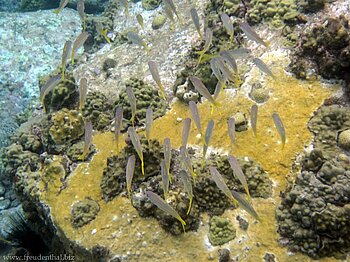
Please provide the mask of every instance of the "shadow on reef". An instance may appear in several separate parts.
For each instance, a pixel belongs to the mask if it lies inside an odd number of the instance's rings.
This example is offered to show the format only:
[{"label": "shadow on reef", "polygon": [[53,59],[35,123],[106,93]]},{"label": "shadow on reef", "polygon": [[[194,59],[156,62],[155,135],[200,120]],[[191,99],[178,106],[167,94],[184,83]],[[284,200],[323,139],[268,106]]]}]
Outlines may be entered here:
[{"label": "shadow on reef", "polygon": [[8,255],[15,255],[19,256],[28,255],[45,255],[49,254],[49,250],[47,246],[42,239],[39,234],[32,229],[30,224],[20,209],[7,218],[8,222],[4,225],[6,234],[6,243],[9,243],[10,246],[14,247]]}]

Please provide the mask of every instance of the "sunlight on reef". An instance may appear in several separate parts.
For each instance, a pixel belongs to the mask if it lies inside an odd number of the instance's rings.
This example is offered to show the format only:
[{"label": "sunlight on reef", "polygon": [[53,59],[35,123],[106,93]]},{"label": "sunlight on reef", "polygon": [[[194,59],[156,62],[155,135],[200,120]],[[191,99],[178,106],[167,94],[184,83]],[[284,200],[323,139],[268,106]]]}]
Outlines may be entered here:
[{"label": "sunlight on reef", "polygon": [[[253,198],[253,205],[261,218],[261,222],[256,223],[241,209],[225,212],[223,216],[229,218],[237,227],[237,238],[224,246],[230,248],[233,255],[243,261],[260,261],[266,252],[272,252],[282,261],[312,261],[302,254],[287,255],[288,250],[279,246],[274,220],[275,209],[278,204],[278,193],[285,188],[285,178],[291,168],[292,160],[296,154],[303,150],[303,146],[311,141],[312,137],[306,126],[311,115],[336,88],[323,88],[319,82],[304,82],[287,75],[280,69],[275,69],[276,80],[268,79],[265,86],[270,89],[272,95],[268,101],[259,107],[258,128],[258,139],[256,140],[250,127],[246,132],[236,132],[238,147],[232,147],[227,132],[227,119],[239,110],[249,116],[250,107],[254,103],[247,98],[243,88],[235,96],[231,90],[225,90],[221,95],[219,101],[223,106],[215,110],[213,116],[215,124],[211,145],[230,152],[236,156],[248,156],[258,161],[274,181],[275,185],[273,197],[268,199]],[[135,261],[147,259],[154,261],[206,261],[217,258],[217,249],[207,245],[208,219],[207,214],[203,218],[203,222],[198,231],[175,236],[165,232],[154,218],[140,218],[128,199],[120,196],[107,203],[101,199],[100,182],[107,157],[116,154],[114,136],[109,132],[94,135],[93,142],[98,150],[90,163],[80,164],[70,177],[66,188],[58,194],[60,182],[50,184],[47,191],[43,196],[44,200],[51,208],[51,214],[55,224],[65,233],[67,238],[81,246],[90,249],[97,243],[108,248],[112,254],[125,254],[132,252],[127,261]],[[163,117],[155,121],[151,136],[160,140],[169,137],[174,148],[180,146],[182,125],[178,118],[190,117],[187,105],[175,101],[171,110]],[[98,202],[100,209],[97,217],[84,227],[77,229],[73,228],[70,220],[71,204],[89,196]],[[283,150],[271,117],[272,111],[277,111],[284,122],[287,136],[287,142]],[[205,126],[211,117],[209,104],[207,101],[199,105],[202,125]],[[235,218],[238,213],[249,219],[250,225],[247,233],[239,229]],[[196,138],[197,132],[193,123],[189,143],[201,146],[200,139]],[[252,71],[253,77],[258,71]],[[245,250],[248,245],[251,251]],[[321,261],[331,261],[326,258]]]}]

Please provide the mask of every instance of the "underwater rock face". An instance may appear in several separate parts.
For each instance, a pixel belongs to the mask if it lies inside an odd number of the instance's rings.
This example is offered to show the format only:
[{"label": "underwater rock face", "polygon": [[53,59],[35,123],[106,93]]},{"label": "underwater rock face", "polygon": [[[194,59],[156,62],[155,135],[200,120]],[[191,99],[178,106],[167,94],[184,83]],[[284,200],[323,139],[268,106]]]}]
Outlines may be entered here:
[{"label": "underwater rock face", "polygon": [[86,199],[77,202],[73,204],[71,212],[71,222],[73,226],[77,228],[86,225],[96,217],[99,211],[99,206],[97,202],[91,199],[86,198]]},{"label": "underwater rock face", "polygon": [[281,236],[289,240],[288,246],[294,251],[300,251],[314,258],[334,255],[350,248],[350,191],[348,186],[350,182],[349,170],[350,172],[349,158],[346,160],[341,160],[334,158],[324,162],[322,166],[318,171],[304,170],[297,176],[294,187],[283,196],[281,204],[276,211],[276,216],[278,223],[278,231]]},{"label": "underwater rock face", "polygon": [[314,74],[318,74],[327,79],[336,78],[347,79],[350,71],[350,37],[349,22],[343,15],[336,18],[326,18],[320,23],[313,24],[307,28],[304,28],[295,52],[291,59],[291,62],[289,66],[292,72],[299,78],[305,79],[314,78]]},{"label": "underwater rock face", "polygon": [[233,224],[230,222],[225,218],[220,217],[216,216],[213,216],[210,221],[209,235],[208,236],[210,243],[214,246],[222,245],[230,241],[236,237],[236,231]]}]

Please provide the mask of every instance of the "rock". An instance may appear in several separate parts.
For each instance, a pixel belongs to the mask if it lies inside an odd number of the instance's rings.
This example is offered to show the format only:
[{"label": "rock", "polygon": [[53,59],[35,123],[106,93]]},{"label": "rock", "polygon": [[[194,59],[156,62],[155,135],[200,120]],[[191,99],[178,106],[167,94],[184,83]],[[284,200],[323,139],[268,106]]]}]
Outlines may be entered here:
[{"label": "rock", "polygon": [[0,200],[0,211],[4,210],[10,207],[11,203],[12,202],[8,199],[2,199],[4,200]]},{"label": "rock", "polygon": [[6,189],[2,183],[0,181],[0,198],[2,195],[3,197],[6,191]]},{"label": "rock", "polygon": [[264,258],[264,262],[275,262],[277,261],[275,255],[271,253],[265,253],[264,257],[262,258]]},{"label": "rock", "polygon": [[230,254],[230,250],[228,249],[220,249],[218,250],[219,258],[219,262],[229,262],[231,261]]},{"label": "rock", "polygon": [[249,226],[249,222],[240,216],[237,216],[236,219],[239,223],[239,227],[244,230],[247,230]]},{"label": "rock", "polygon": [[167,19],[168,18],[164,15],[160,13],[156,15],[155,15],[152,22],[152,28],[155,30],[160,29],[165,23]]},{"label": "rock", "polygon": [[235,120],[235,130],[238,132],[246,131],[248,128],[248,121],[245,114],[241,112],[238,112],[233,116]]}]

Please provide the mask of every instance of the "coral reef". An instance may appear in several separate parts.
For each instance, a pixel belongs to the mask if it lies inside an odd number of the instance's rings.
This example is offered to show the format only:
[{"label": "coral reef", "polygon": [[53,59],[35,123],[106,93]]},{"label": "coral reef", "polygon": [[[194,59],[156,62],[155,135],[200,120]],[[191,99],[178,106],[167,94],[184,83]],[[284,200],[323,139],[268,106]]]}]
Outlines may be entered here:
[{"label": "coral reef", "polygon": [[343,152],[337,145],[337,137],[339,132],[350,128],[350,108],[346,107],[342,107],[335,105],[321,107],[310,121],[308,125],[310,130],[314,133],[315,137],[314,142],[316,148],[322,151],[324,157],[328,159],[331,156],[335,156]]},{"label": "coral reef", "polygon": [[53,113],[51,118],[52,124],[49,130],[49,133],[53,141],[57,144],[63,144],[69,141],[73,141],[80,138],[84,133],[84,121],[82,115],[79,111],[73,110],[63,109],[54,113]]},{"label": "coral reef", "polygon": [[264,20],[270,22],[273,26],[278,27],[282,27],[284,24],[297,23],[299,14],[297,10],[297,6],[294,1],[286,0],[282,1],[274,0],[253,0],[249,2],[249,8],[247,14],[248,22],[252,24],[257,24]]},{"label": "coral reef", "polygon": [[39,0],[21,0],[20,3],[20,11],[36,11],[42,9],[50,9],[57,8],[59,5],[60,1],[58,0],[47,1]]},{"label": "coral reef", "polygon": [[[131,87],[134,92],[136,99],[136,107],[137,109],[135,117],[135,125],[138,126],[145,124],[146,112],[147,108],[151,107],[153,111],[153,118],[155,119],[165,114],[167,106],[167,102],[163,100],[159,94],[158,89],[154,89],[154,88],[143,81],[139,79],[135,78],[131,78],[125,82],[126,87]],[[125,89],[119,95],[119,97],[115,103],[115,108],[119,107],[123,107],[123,118],[130,120],[132,115],[131,108],[127,94]],[[127,122],[127,126],[131,126],[131,122]]]},{"label": "coral reef", "polygon": [[161,4],[161,0],[144,0],[140,1],[142,2],[142,7],[146,10],[153,10],[157,8]]},{"label": "coral reef", "polygon": [[[215,154],[211,154],[204,167],[201,165],[201,161],[194,161],[194,168],[196,173],[200,174],[194,188],[194,197],[199,206],[201,211],[209,212],[211,214],[220,215],[231,205],[227,197],[222,193],[213,180],[212,180],[207,167],[211,165],[216,166],[218,170],[227,180],[227,184],[229,188],[242,192],[245,192],[243,187],[233,173],[229,164],[226,156],[222,156]],[[238,161],[246,177],[251,196],[267,198],[271,196],[272,192],[272,183],[263,169],[259,165],[249,158],[238,158]]]},{"label": "coral reef", "polygon": [[291,60],[290,67],[291,70],[297,77],[305,79],[313,79],[316,73],[327,79],[334,78],[339,78],[346,79],[349,77],[350,67],[350,38],[349,21],[343,16],[333,18],[326,18],[320,23],[308,25],[304,29]]},{"label": "coral reef", "polygon": [[[68,147],[66,154],[69,158],[71,161],[76,162],[82,161],[82,159],[81,157],[83,153],[84,149],[84,141],[80,141]],[[92,144],[86,153],[85,151],[85,159],[89,159],[89,158],[95,151],[95,146],[93,145]]]},{"label": "coral reef", "polygon": [[222,245],[230,241],[236,237],[236,231],[233,224],[230,222],[225,218],[217,216],[213,216],[210,221],[210,225],[208,237],[210,242],[213,246]]},{"label": "coral reef", "polygon": [[261,84],[259,82],[255,82],[252,86],[251,91],[249,94],[249,97],[257,103],[262,103],[266,102],[269,98],[270,97],[269,90],[265,88],[263,88]]},{"label": "coral reef", "polygon": [[165,23],[167,19],[167,18],[164,14],[160,13],[155,16],[154,17],[152,21],[152,28],[155,30],[160,29]]},{"label": "coral reef", "polygon": [[[107,166],[104,170],[103,175],[101,182],[101,190],[103,197],[104,201],[110,201],[119,194],[126,189],[125,171],[128,157],[131,155],[137,156],[137,153],[132,145],[130,140],[128,140],[128,144],[119,154],[119,156],[112,156],[107,159]],[[142,176],[141,167],[141,162],[139,158],[136,158],[135,169],[133,180],[133,188],[135,185],[135,188],[139,187],[141,182],[145,181],[148,177],[152,176],[159,175],[160,171],[160,161],[163,156],[163,149],[157,140],[151,140],[149,146],[146,139],[142,137],[141,140],[143,147],[143,151],[145,172],[145,176]]]},{"label": "coral reef", "polygon": [[81,227],[87,224],[94,219],[97,215],[100,209],[98,203],[91,199],[87,198],[85,199],[77,202],[72,205],[71,214],[71,221],[72,225],[76,228]]},{"label": "coral reef", "polygon": [[350,129],[346,130],[339,133],[338,138],[338,143],[339,147],[345,150],[349,151],[350,149]]},{"label": "coral reef", "polygon": [[98,91],[92,91],[87,94],[84,106],[83,107],[83,114],[86,121],[91,121],[94,129],[99,130],[105,130],[110,124],[112,120],[113,116],[112,107],[113,109],[112,103],[104,94]]},{"label": "coral reef", "polygon": [[346,185],[350,184],[349,169],[349,164],[350,160],[347,156],[344,160],[339,157],[324,161],[322,167],[317,171],[303,169],[296,179],[293,187],[290,191],[285,193],[281,203],[276,212],[276,216],[278,223],[278,231],[282,237],[288,239],[289,245],[292,250],[303,252],[314,258],[326,256],[335,255],[350,248],[350,241],[349,237],[350,229],[350,192]]},{"label": "coral reef", "polygon": [[327,0],[296,0],[296,4],[302,12],[306,12],[307,13],[311,12],[315,12],[319,11],[323,9]]},{"label": "coral reef", "polygon": [[36,170],[40,161],[39,160],[39,155],[36,154],[29,151],[25,151],[22,146],[14,143],[4,149],[3,157],[2,157],[5,168],[6,173],[11,174],[12,174],[16,173],[19,169],[23,168],[24,169]]},{"label": "coral reef", "polygon": [[[75,83],[75,79],[73,77],[71,73],[67,73],[65,79],[66,80],[61,81],[58,85],[54,87],[52,91],[48,93],[44,99],[44,104],[46,112],[53,112],[65,108],[72,109],[77,107],[79,97],[78,88]],[[57,69],[56,71],[49,75],[40,79],[39,80],[39,89],[43,88],[42,87],[50,78],[58,73]]]}]

